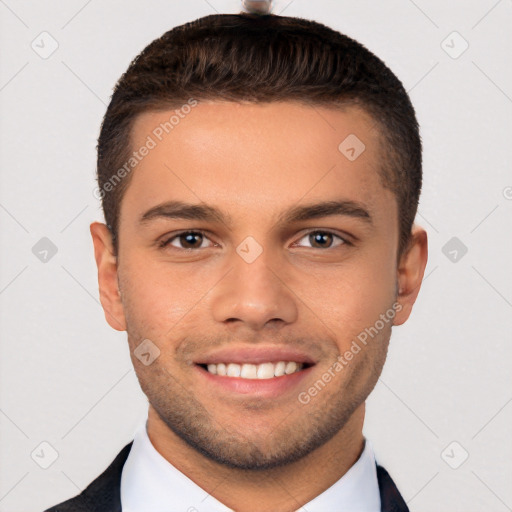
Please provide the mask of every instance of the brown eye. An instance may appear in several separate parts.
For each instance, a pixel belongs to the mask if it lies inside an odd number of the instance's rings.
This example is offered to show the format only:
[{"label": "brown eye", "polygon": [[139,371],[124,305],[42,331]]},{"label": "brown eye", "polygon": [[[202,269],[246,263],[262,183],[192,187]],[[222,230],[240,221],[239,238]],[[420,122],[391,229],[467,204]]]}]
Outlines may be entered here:
[{"label": "brown eye", "polygon": [[[317,231],[312,231],[307,234],[300,239],[301,240],[307,239],[309,243],[311,248],[315,248],[326,249],[334,248],[345,244],[349,244],[349,242],[340,236],[328,231],[315,230]],[[336,239],[340,240],[336,243]]]},{"label": "brown eye", "polygon": [[331,247],[333,240],[333,235],[330,233],[319,232],[309,233],[309,240],[313,247]]},{"label": "brown eye", "polygon": [[162,243],[161,246],[164,247],[170,245],[179,249],[198,249],[203,248],[203,242],[209,239],[201,232],[197,231],[189,231],[187,232],[183,232],[170,238]]}]

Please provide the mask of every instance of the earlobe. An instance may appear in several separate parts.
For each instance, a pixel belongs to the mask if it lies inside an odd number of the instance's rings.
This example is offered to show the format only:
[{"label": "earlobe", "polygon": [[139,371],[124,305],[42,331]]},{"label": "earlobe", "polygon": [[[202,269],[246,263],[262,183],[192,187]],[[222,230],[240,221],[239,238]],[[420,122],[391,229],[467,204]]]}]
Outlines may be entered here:
[{"label": "earlobe", "polygon": [[401,258],[397,271],[397,280],[398,292],[397,301],[401,307],[394,320],[394,325],[401,325],[408,319],[418,295],[422,282],[428,258],[428,240],[426,231],[421,227],[414,225],[411,232],[411,240],[407,250],[406,250]]},{"label": "earlobe", "polygon": [[94,255],[98,270],[98,280],[100,301],[107,321],[112,328],[119,331],[126,331],[126,325],[122,302],[118,284],[117,263],[117,259],[114,252],[111,233],[105,224],[98,222],[93,222],[90,226],[90,230],[94,247]]}]

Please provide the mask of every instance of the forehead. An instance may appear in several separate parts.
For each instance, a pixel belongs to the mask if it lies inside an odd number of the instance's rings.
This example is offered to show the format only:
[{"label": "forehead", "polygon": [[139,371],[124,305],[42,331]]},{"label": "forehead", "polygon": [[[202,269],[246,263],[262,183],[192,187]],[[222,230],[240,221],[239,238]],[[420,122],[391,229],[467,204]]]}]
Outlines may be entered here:
[{"label": "forehead", "polygon": [[[378,170],[384,158],[372,117],[357,107],[338,109],[316,106],[306,106],[295,102],[267,103],[202,102],[192,108],[142,113],[134,123],[131,136],[132,150],[145,154],[137,163],[121,206],[121,212],[131,217],[161,202],[172,200],[211,204],[228,211],[236,211],[238,216],[248,215],[277,214],[284,208],[302,201],[341,199],[356,200],[368,204],[370,210],[385,209],[395,197],[382,186]],[[151,149],[141,151],[144,146]]]}]

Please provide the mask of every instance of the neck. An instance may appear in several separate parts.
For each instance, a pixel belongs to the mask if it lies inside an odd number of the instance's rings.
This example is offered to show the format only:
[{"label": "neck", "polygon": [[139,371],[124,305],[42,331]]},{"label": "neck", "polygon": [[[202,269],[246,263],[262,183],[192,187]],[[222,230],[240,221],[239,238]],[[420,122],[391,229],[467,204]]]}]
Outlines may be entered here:
[{"label": "neck", "polygon": [[328,442],[302,459],[286,466],[267,470],[255,471],[234,469],[214,462],[192,448],[167,427],[153,408],[149,406],[147,429],[150,440],[157,451],[171,464],[220,502],[238,512],[253,512],[255,502],[260,512],[294,512],[330,487],[345,474],[361,455],[364,445],[362,431],[365,409],[364,402],[353,414],[345,426]]}]

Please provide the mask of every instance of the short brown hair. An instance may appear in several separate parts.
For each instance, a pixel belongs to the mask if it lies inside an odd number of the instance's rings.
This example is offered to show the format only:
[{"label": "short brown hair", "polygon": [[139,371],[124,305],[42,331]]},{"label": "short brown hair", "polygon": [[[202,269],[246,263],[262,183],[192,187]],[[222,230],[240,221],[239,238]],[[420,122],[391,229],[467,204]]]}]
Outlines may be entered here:
[{"label": "short brown hair", "polygon": [[381,60],[358,42],[322,24],[301,18],[241,13],[237,15],[220,14],[207,16],[174,28],[149,44],[131,63],[116,85],[111,100],[104,117],[98,141],[97,177],[106,223],[112,235],[116,256],[118,251],[119,210],[131,173],[114,185],[111,177],[131,158],[130,134],[136,116],[144,112],[175,108],[191,99],[255,102],[296,101],[311,105],[359,105],[371,115],[379,129],[384,151],[380,172],[382,184],[394,193],[397,201],[399,220],[399,258],[407,246],[417,209],[422,183],[421,139],[413,106],[401,82]]}]

